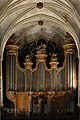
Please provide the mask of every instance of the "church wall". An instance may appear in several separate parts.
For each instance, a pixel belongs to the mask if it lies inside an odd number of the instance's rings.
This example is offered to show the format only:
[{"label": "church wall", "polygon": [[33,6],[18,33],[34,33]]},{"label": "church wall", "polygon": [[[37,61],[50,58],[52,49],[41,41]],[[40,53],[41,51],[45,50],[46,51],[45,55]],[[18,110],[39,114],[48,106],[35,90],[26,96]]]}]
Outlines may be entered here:
[{"label": "church wall", "polygon": [[1,57],[0,59],[0,108],[1,106]]}]

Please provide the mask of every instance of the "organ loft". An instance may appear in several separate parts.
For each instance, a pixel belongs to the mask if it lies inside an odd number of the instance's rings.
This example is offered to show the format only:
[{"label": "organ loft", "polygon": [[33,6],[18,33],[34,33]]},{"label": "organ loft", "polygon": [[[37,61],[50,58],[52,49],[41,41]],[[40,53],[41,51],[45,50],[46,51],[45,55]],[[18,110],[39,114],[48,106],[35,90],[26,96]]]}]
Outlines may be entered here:
[{"label": "organ loft", "polygon": [[[77,75],[77,67],[78,69],[77,62],[77,52],[76,47],[74,42],[70,36],[66,36],[65,41],[65,43],[61,49],[59,45],[57,52],[56,49],[57,45],[50,41],[46,42],[46,41],[42,39],[38,40],[36,46],[32,47],[34,49],[30,49],[33,51],[29,51],[28,49],[33,43],[28,43],[28,48],[26,48],[22,54],[22,56],[20,55],[21,53],[20,48],[17,44],[12,44],[10,40],[6,45],[5,51],[5,55],[6,73],[5,83],[6,83],[4,91],[5,91],[4,96],[5,100],[4,101],[4,106],[3,111],[4,111],[6,115],[10,115],[19,116],[25,116],[29,119],[34,119],[38,118],[40,119],[41,117],[45,119],[54,119],[60,116],[73,115],[77,112],[77,86],[78,82]],[[52,49],[49,48],[51,43],[52,45]],[[20,58],[24,55],[24,59]],[[60,49],[62,50],[60,52],[59,48]]]}]

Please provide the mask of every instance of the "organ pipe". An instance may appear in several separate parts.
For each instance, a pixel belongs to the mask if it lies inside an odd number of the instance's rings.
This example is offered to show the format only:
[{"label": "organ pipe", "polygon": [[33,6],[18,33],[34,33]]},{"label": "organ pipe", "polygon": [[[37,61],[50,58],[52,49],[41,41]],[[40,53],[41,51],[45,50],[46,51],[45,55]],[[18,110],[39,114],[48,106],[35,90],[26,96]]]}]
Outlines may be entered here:
[{"label": "organ pipe", "polygon": [[49,71],[45,70],[45,91],[50,91],[51,89],[50,83],[51,79],[51,75]]},{"label": "organ pipe", "polygon": [[25,85],[24,78],[24,72],[23,72],[19,69],[17,69],[17,90],[20,91],[24,91],[25,90],[25,86],[24,83]]},{"label": "organ pipe", "polygon": [[40,62],[38,66],[38,85],[39,91],[44,91],[44,86],[45,78],[45,74],[44,63],[42,62]]},{"label": "organ pipe", "polygon": [[6,83],[8,87],[6,87],[8,92],[9,89],[10,91],[15,90],[16,76],[16,64],[17,56],[16,58],[19,47],[15,45],[7,45],[6,48],[6,55],[7,59],[6,63],[7,67],[7,74],[8,72],[7,76],[7,80],[5,81],[8,83]]},{"label": "organ pipe", "polygon": [[35,92],[37,91],[37,77],[36,79],[37,74],[36,70],[32,72],[32,91]]},{"label": "organ pipe", "polygon": [[26,71],[26,88],[27,86],[26,91],[30,91],[30,78],[31,74],[29,69],[27,70]]},{"label": "organ pipe", "polygon": [[32,58],[28,55],[27,55],[25,60],[25,64],[24,62],[26,72],[25,77],[26,89],[26,91],[31,91],[32,89],[32,78],[31,71],[33,62],[32,64],[31,59]]},{"label": "organ pipe", "polygon": [[76,48],[74,43],[71,43],[64,45],[65,56],[66,60],[66,76],[64,77],[67,77],[67,89],[76,89],[77,83],[77,82],[76,78],[77,80],[76,75],[76,52],[75,48]]},{"label": "organ pipe", "polygon": [[58,69],[58,89],[59,91],[62,90],[60,91],[65,90],[65,67],[62,67]]},{"label": "organ pipe", "polygon": [[46,63],[45,65],[47,55],[46,54],[46,46],[44,44],[40,46],[37,48],[37,56],[36,54],[37,62],[37,74],[38,72],[37,77],[37,90],[40,91],[45,91],[45,71]]},{"label": "organ pipe", "polygon": [[52,86],[51,90],[56,90],[57,92],[58,88],[58,83],[57,70],[57,65],[60,63],[57,62],[58,58],[57,59],[57,54],[52,54],[51,57],[51,63],[50,61],[51,69],[51,77],[52,75],[51,86]]}]

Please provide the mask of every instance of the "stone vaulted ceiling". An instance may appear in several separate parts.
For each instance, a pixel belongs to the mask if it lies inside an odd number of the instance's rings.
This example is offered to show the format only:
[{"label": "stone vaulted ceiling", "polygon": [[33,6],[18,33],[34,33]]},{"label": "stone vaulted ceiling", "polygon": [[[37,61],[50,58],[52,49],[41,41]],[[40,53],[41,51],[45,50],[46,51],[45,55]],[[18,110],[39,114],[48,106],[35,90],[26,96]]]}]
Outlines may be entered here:
[{"label": "stone vaulted ceiling", "polygon": [[6,44],[9,39],[13,40],[11,41],[17,44],[22,48],[23,46],[29,42],[40,39],[40,38],[44,39],[48,41],[49,40],[54,41],[54,42],[63,46],[66,33],[67,31],[72,36],[77,46],[77,48],[79,48],[80,32],[80,0],[0,0],[0,38],[1,52],[3,51]]}]

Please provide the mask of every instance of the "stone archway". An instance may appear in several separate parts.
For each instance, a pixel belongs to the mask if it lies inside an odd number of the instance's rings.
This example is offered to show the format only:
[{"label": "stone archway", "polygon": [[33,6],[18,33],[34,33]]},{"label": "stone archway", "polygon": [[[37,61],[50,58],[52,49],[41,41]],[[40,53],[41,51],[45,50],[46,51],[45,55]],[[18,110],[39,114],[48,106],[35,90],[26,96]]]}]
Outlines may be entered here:
[{"label": "stone archway", "polygon": [[[18,16],[17,17],[13,22],[12,20],[11,26],[10,24],[9,29],[7,28],[6,32],[5,30],[5,35],[3,35],[1,44],[0,59],[0,73],[1,89],[0,87],[1,95],[1,106],[3,106],[3,86],[2,71],[2,64],[4,49],[7,42],[13,33],[17,33],[15,32],[17,31],[24,28],[28,28],[30,29],[31,25],[33,25],[35,29],[35,26],[39,23],[37,22],[41,20],[47,25],[45,25],[48,30],[49,27],[48,26],[50,25],[50,27],[53,26],[53,27],[56,26],[52,24],[56,24],[55,23],[59,25],[58,27],[60,27],[70,33],[74,39],[75,42],[78,50],[79,66],[79,72],[80,74],[80,53],[79,40],[76,30],[74,30],[74,29],[71,25],[70,21],[68,22],[67,20],[67,23],[65,18],[64,20],[62,15],[60,16],[58,15],[60,14],[55,12],[56,8],[54,11],[51,7],[50,9],[51,6],[44,4],[46,5],[42,5],[44,6],[43,12],[37,11],[40,13],[37,13],[37,15],[32,14],[31,10],[32,11],[33,8],[33,13],[35,12],[37,4],[36,2],[34,5],[31,3],[29,4],[33,7],[30,9],[26,10]],[[78,75],[78,106],[80,106],[80,91],[79,93],[80,89],[80,75],[79,73]],[[75,21],[79,27],[79,23],[76,12],[74,16],[74,13],[73,15],[69,14],[72,15],[70,16],[76,18]],[[27,11],[27,15],[29,11],[31,14],[31,17],[28,16],[28,17],[29,18],[25,17],[24,16]],[[2,18],[4,21],[6,15],[8,17],[6,14],[6,12],[4,17],[4,13]],[[46,14],[46,11],[44,10],[48,10],[49,14],[50,15]],[[66,7],[67,11],[68,9],[71,14],[71,12],[70,9]],[[55,16],[54,14],[51,16],[50,17],[51,13],[55,13]],[[57,7],[59,8],[60,7],[60,3]],[[47,21],[46,23],[46,19],[47,17]],[[72,9],[74,8],[72,7],[71,7]],[[38,34],[40,32],[39,30]],[[48,35],[50,35],[49,32]],[[48,25],[46,24],[50,24]],[[44,28],[45,28],[45,27],[42,27]],[[37,38],[36,36],[35,38]],[[55,6],[55,3],[54,4]],[[21,7],[20,8],[21,10]],[[10,9],[11,11],[11,8]],[[76,14],[76,17],[75,16]],[[22,19],[23,18],[25,19]],[[46,37],[47,39],[47,36]]]}]

